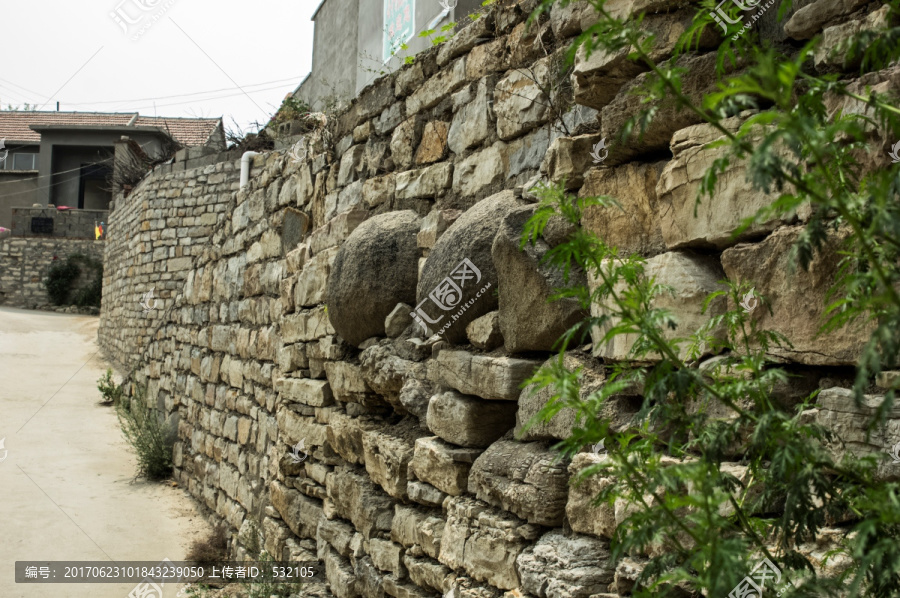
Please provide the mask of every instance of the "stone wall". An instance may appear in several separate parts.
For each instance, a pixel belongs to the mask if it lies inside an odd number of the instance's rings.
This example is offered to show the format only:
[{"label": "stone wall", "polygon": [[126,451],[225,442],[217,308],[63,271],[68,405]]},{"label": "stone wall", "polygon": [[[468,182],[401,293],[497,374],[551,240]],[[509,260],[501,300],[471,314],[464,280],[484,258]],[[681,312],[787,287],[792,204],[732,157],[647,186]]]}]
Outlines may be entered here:
[{"label": "stone wall", "polygon": [[[69,255],[78,253],[90,256],[98,260],[103,260],[105,241],[59,238],[38,238],[8,237],[0,241],[0,305],[33,309],[45,305],[50,302],[43,282],[51,265],[57,260],[65,260]],[[90,281],[80,281],[86,283]]]},{"label": "stone wall", "polygon": [[[95,226],[101,222],[105,223],[108,217],[108,210],[58,210],[54,208],[41,208],[17,207],[12,209],[12,231],[14,236],[31,237],[62,237],[95,240]],[[52,234],[36,233],[32,232],[32,218],[51,218],[53,222],[53,230]]]},{"label": "stone wall", "polygon": [[[239,183],[240,167],[237,154],[225,152],[158,167],[126,197],[121,195],[112,202],[106,233],[108,241],[104,261],[104,280],[99,339],[101,348],[120,369],[126,372],[139,362],[152,333],[174,304],[174,298],[182,289],[193,262],[209,243],[215,227],[223,222]],[[142,302],[153,309],[145,311]],[[145,299],[152,290],[152,297]]]},{"label": "stone wall", "polygon": [[[835,256],[824,254],[808,274],[792,272],[786,259],[805,214],[761,225],[732,238],[742,219],[770,199],[745,183],[739,165],[722,182],[714,207],[703,203],[693,217],[698,172],[717,155],[698,149],[717,135],[685,113],[662,114],[638,144],[612,144],[622,123],[642,108],[632,91],[643,75],[616,55],[581,59],[553,102],[545,97],[563,49],[590,17],[577,2],[526,30],[525,13],[535,2],[501,3],[453,38],[368,88],[299,161],[286,150],[254,157],[251,184],[238,192],[233,160],[190,171],[152,175],[111,214],[100,341],[107,353],[138,367],[135,379],[148,385],[148,396],[177,423],[176,477],[216,518],[229,523],[236,555],[245,555],[254,532],[274,557],[324,562],[331,593],[339,598],[430,597],[458,588],[460,596],[582,597],[628,596],[640,566],[638,558],[609,563],[609,540],[624,514],[590,505],[599,483],[569,486],[575,473],[602,458],[589,452],[560,462],[550,444],[569,435],[574,419],[566,412],[515,440],[515,434],[549,397],[519,387],[549,357],[558,335],[585,315],[575,303],[546,303],[561,276],[539,261],[567,232],[549,230],[534,248],[518,250],[519,235],[535,204],[528,190],[538,180],[562,180],[577,195],[615,195],[625,211],[592,210],[582,224],[624,251],[643,253],[660,281],[676,289],[668,307],[686,329],[703,322],[702,299],[723,278],[758,281],[757,290],[772,301],[773,313],[759,312],[760,324],[786,334],[795,345],[783,358],[804,374],[792,393],[822,387],[816,418],[837,428],[862,415],[840,387],[862,344],[860,331],[815,339],[824,288],[834,274]],[[604,364],[625,357],[628,346],[596,344],[566,356],[570,367],[584,366],[585,392],[604,380]],[[700,53],[688,57],[684,93],[699,94],[715,85],[714,38],[701,40]],[[645,21],[672,33],[689,24],[692,12],[663,1]],[[616,425],[632,414],[641,397],[622,396],[607,414]],[[145,316],[137,303],[150,286],[163,291],[161,307]],[[589,151],[604,138],[611,150],[605,162],[594,164]],[[885,73],[868,76],[870,86],[898,80]]]}]

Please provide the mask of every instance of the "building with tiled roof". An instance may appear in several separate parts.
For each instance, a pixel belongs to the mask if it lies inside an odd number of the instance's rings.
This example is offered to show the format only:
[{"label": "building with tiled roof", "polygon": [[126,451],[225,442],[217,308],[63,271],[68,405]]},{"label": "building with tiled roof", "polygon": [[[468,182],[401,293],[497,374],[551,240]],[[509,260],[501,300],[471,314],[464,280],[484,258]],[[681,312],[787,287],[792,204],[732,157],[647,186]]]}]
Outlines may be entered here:
[{"label": "building with tiled roof", "polygon": [[137,143],[147,155],[156,158],[175,144],[185,147],[207,146],[218,151],[226,149],[222,118],[180,118],[143,116],[135,112],[127,113],[0,111],[0,199],[0,226],[10,227],[12,207],[30,207],[36,204],[62,206],[77,209],[106,210],[112,197],[108,182],[115,143],[125,137]]}]

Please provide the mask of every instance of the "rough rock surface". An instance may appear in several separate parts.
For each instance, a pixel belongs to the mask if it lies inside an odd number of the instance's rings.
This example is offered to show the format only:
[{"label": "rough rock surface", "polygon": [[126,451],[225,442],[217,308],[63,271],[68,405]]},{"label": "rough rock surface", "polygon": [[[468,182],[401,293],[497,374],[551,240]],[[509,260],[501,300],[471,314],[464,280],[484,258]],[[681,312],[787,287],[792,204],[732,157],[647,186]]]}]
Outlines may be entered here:
[{"label": "rough rock surface", "polygon": [[542,261],[551,247],[541,238],[520,249],[521,238],[527,222],[533,215],[536,209],[532,206],[524,206],[513,210],[505,217],[494,239],[492,250],[492,256],[498,275],[499,286],[500,326],[506,350],[511,353],[539,350],[552,350],[561,336],[572,327],[582,322],[589,315],[574,298],[550,301],[550,297],[560,289],[586,284],[586,276],[580,268],[572,268],[566,277],[563,270]]},{"label": "rough rock surface", "polygon": [[[657,283],[669,287],[671,292],[664,291],[653,299],[653,306],[667,310],[672,316],[676,326],[663,331],[667,338],[686,337],[695,332],[710,318],[724,312],[726,308],[724,298],[720,297],[711,302],[705,313],[703,309],[705,298],[712,292],[721,288],[719,283],[724,277],[718,258],[687,252],[670,252],[647,260],[643,274],[649,278],[655,278]],[[613,359],[628,359],[636,336],[632,334],[619,335],[605,343],[600,343],[608,326],[613,325],[611,321],[601,329],[597,326],[592,332],[595,356]],[[595,302],[591,307],[591,315],[598,316],[604,312],[604,306]],[[684,358],[687,354],[688,348],[687,343],[682,343],[678,353]],[[651,360],[656,357],[652,352],[641,359]],[[590,280],[591,288],[595,288],[595,281]],[[713,334],[723,334],[720,329]]]},{"label": "rough rock surface", "polygon": [[517,565],[524,591],[539,598],[584,598],[605,591],[613,580],[615,567],[610,562],[609,544],[605,542],[589,536],[578,535],[566,536],[560,531],[553,530],[541,537],[536,544],[518,556]]},{"label": "rough rock surface", "polygon": [[519,443],[502,440],[494,443],[474,462],[469,479],[470,491],[479,499],[513,513],[531,523],[552,527],[562,525],[567,497],[568,476],[566,460],[559,460],[559,454],[549,450],[545,443]]},{"label": "rough rock surface", "polygon": [[[440,336],[453,343],[465,343],[465,328],[469,322],[497,308],[497,300],[490,287],[476,299],[476,294],[489,283],[496,289],[497,275],[491,256],[491,246],[502,219],[509,211],[518,205],[512,191],[506,191],[478,202],[451,225],[436,243],[427,260],[417,287],[416,307],[426,313],[423,317],[430,328],[436,332],[443,326],[450,325]],[[468,273],[461,273],[460,266],[464,265],[465,259],[480,272],[480,276],[472,272],[470,266],[466,266]],[[432,295],[441,301],[440,305],[436,304]]]},{"label": "rough rock surface", "polygon": [[868,329],[855,325],[846,326],[840,331],[819,335],[826,306],[826,292],[836,280],[839,243],[846,236],[846,232],[839,233],[822,254],[818,253],[807,271],[792,267],[791,249],[803,227],[779,228],[762,242],[754,244],[741,244],[722,253],[722,264],[729,279],[735,282],[748,281],[754,287],[756,295],[765,298],[773,313],[761,305],[751,313],[760,329],[770,329],[785,335],[791,341],[793,348],[770,348],[773,354],[807,365],[850,365],[855,364],[870,333]]},{"label": "rough rock surface", "polygon": [[619,205],[604,206],[591,206],[586,209],[582,221],[583,226],[611,247],[617,247],[621,256],[636,253],[644,255],[655,255],[666,251],[660,227],[659,205],[656,196],[657,183],[665,162],[657,162],[652,164],[627,164],[612,168],[594,168],[589,171],[579,195],[583,197],[607,195],[615,198]]},{"label": "rough rock surface", "polygon": [[429,377],[432,381],[455,389],[464,394],[476,395],[486,399],[515,401],[519,397],[521,385],[538,367],[540,363],[533,360],[507,357],[496,357],[485,355],[474,355],[464,351],[452,350],[442,350],[435,361],[430,364]]},{"label": "rough rock surface", "polygon": [[475,448],[488,446],[504,434],[515,425],[515,404],[502,401],[487,401],[477,397],[464,395],[452,390],[434,395],[429,403],[426,418],[428,429],[447,442],[461,446]]},{"label": "rough rock surface", "polygon": [[409,303],[415,300],[418,252],[416,237],[420,224],[419,217],[412,211],[402,211],[375,216],[357,227],[341,247],[335,260],[327,288],[328,316],[336,332],[352,345],[357,345],[370,337],[385,336],[385,319],[399,301]]}]

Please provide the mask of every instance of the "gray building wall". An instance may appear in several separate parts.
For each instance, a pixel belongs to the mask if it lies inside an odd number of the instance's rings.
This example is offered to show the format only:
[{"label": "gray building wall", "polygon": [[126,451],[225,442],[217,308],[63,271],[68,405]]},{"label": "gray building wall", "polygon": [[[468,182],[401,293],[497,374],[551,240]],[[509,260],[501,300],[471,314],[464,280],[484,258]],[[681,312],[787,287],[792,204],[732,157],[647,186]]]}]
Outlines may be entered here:
[{"label": "gray building wall", "polygon": [[17,207],[30,207],[38,201],[38,176],[36,172],[29,172],[21,171],[13,173],[0,171],[0,209],[0,227],[12,229],[12,208]]},{"label": "gray building wall", "polygon": [[[401,67],[405,56],[413,55],[431,46],[429,39],[418,37],[418,33],[427,29],[429,24],[444,10],[438,0],[415,0],[415,25],[413,37],[407,43],[409,49],[397,54],[386,63],[383,62],[384,0],[324,0],[313,18],[315,25],[312,71],[295,92],[295,97],[304,100],[315,109],[321,109],[331,97],[349,101],[368,85],[380,77]],[[481,5],[481,0],[459,0],[457,7],[435,25],[437,29],[452,21],[462,22],[463,18]]]},{"label": "gray building wall", "polygon": [[313,17],[315,24],[314,30],[312,70],[294,95],[311,105],[314,109],[321,111],[330,100],[350,100],[355,94],[357,59],[357,37],[359,8],[360,0],[324,0]]}]

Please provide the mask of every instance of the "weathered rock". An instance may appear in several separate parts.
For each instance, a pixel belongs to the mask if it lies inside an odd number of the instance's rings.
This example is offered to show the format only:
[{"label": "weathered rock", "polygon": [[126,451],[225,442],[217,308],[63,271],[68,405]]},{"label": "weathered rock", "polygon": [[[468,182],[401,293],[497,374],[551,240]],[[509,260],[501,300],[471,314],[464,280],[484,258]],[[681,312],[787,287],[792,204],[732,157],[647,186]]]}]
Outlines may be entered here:
[{"label": "weathered rock", "polygon": [[418,380],[414,378],[408,378],[403,384],[400,391],[399,398],[400,402],[407,411],[419,418],[423,425],[426,417],[428,407],[431,397],[434,393],[432,385],[426,381]]},{"label": "weathered rock", "polygon": [[396,175],[396,197],[400,199],[429,198],[434,198],[451,185],[451,175],[453,171],[453,165],[448,163],[442,163],[415,170],[402,172]]},{"label": "weathered rock", "polygon": [[479,349],[487,350],[491,350],[503,345],[503,336],[500,328],[499,311],[494,311],[474,320],[467,325],[466,330],[468,339],[472,345]]},{"label": "weathered rock", "polygon": [[376,532],[390,531],[394,512],[394,501],[370,481],[368,477],[348,468],[340,467],[327,476],[327,494],[334,506],[335,511],[342,517],[351,521],[358,532],[367,540]]},{"label": "weathered rock", "polygon": [[318,423],[311,417],[305,417],[283,405],[278,411],[276,416],[278,428],[283,436],[283,440],[292,446],[302,440],[309,451],[313,447],[326,445],[327,439],[327,427]]},{"label": "weathered rock", "polygon": [[339,519],[329,520],[323,517],[319,520],[316,535],[317,544],[327,543],[339,553],[342,557],[350,557],[353,552],[352,547],[354,536],[358,536],[351,524]]},{"label": "weathered rock", "polygon": [[539,598],[584,598],[605,591],[613,580],[614,574],[614,563],[610,562],[609,543],[588,536],[576,535],[568,537],[559,530],[552,530],[540,538],[537,543],[520,554],[516,562],[523,590]]},{"label": "weathered rock", "polygon": [[448,495],[428,483],[416,480],[418,481],[409,481],[407,487],[409,497],[411,501],[429,507],[441,508]]},{"label": "weathered rock", "polygon": [[414,420],[408,419],[401,424],[382,430],[365,431],[362,436],[366,470],[372,481],[378,484],[392,497],[402,499],[406,497],[409,464],[413,457],[415,440],[425,435]]},{"label": "weathered rock", "polygon": [[[525,431],[525,427],[553,397],[557,392],[553,386],[538,388],[538,385],[529,385],[523,389],[518,403],[517,422],[515,432],[516,437],[523,441],[554,439],[562,440],[571,436],[575,421],[575,412],[573,408],[566,407],[559,411],[548,422],[538,421]],[[593,393],[600,390],[605,382],[605,373],[597,360],[578,352],[567,352],[563,359],[563,365],[570,373],[580,369],[579,378],[579,397],[583,400]],[[599,416],[608,421],[611,430],[618,432],[623,430],[640,407],[641,397],[621,396],[607,397]],[[559,357],[555,356],[544,363],[542,367],[549,367]]]},{"label": "weathered rock", "polygon": [[283,342],[290,343],[301,341],[314,341],[335,333],[329,321],[324,306],[283,317],[281,331]]},{"label": "weathered rock", "polygon": [[499,141],[490,146],[474,153],[455,163],[453,182],[453,189],[462,195],[468,197],[479,197],[493,191],[498,191],[505,178],[505,174],[509,171],[509,155],[506,143]]},{"label": "weathered rock", "polygon": [[514,516],[488,506],[480,501],[465,497],[456,497],[449,500],[446,523],[441,540],[441,548],[438,560],[452,569],[465,569],[475,580],[484,581],[502,590],[516,588],[521,584],[515,565],[516,558],[539,534],[540,527],[525,522]]},{"label": "weathered rock", "polygon": [[424,118],[416,116],[404,120],[398,124],[391,134],[391,139],[390,146],[392,158],[396,166],[401,169],[407,169],[413,162],[415,148],[418,147],[425,124]]},{"label": "weathered rock", "polygon": [[491,106],[490,99],[496,79],[496,77],[481,79],[476,85],[474,97],[457,111],[450,126],[448,144],[451,151],[458,155],[463,153],[467,150],[478,146],[490,138],[494,130],[495,120]]},{"label": "weathered rock", "polygon": [[382,421],[368,417],[353,417],[340,413],[332,413],[326,431],[329,446],[343,459],[352,464],[365,464],[365,455],[363,441],[363,434],[367,431],[378,430],[383,425]]},{"label": "weathered rock", "polygon": [[784,31],[790,37],[797,40],[810,39],[820,32],[824,26],[837,20],[838,18],[852,13],[862,6],[867,4],[867,0],[817,0],[798,9],[784,24]]},{"label": "weathered rock", "polygon": [[415,287],[418,277],[417,269],[418,251],[415,240],[420,224],[418,216],[412,211],[388,213],[373,217],[359,226],[341,247],[335,260],[326,292],[329,318],[336,332],[353,346],[371,337],[385,335],[384,325],[386,317],[398,302],[411,303],[415,298]]},{"label": "weathered rock", "polygon": [[507,41],[504,37],[475,47],[467,56],[466,69],[466,75],[469,80],[479,80],[490,74],[507,70],[509,66],[508,56],[505,50]]},{"label": "weathered rock", "polygon": [[429,378],[433,381],[455,389],[464,394],[480,396],[486,399],[517,401],[522,383],[539,367],[540,363],[534,360],[505,357],[496,357],[485,355],[474,355],[464,351],[452,350],[442,350],[429,369]]},{"label": "weathered rock", "polygon": [[430,484],[447,494],[458,496],[467,490],[469,472],[473,463],[481,451],[476,449],[462,448],[449,444],[437,437],[425,437],[416,439],[413,459],[410,465],[411,470],[417,478]]},{"label": "weathered rock", "polygon": [[338,215],[327,223],[311,232],[308,238],[308,244],[313,254],[317,254],[330,247],[341,244],[368,216],[364,210],[353,210]]},{"label": "weathered rock", "polygon": [[446,156],[448,149],[447,139],[448,135],[449,123],[442,121],[430,121],[425,126],[421,140],[415,156],[415,165],[429,164],[442,159]]},{"label": "weathered rock", "polygon": [[497,118],[497,131],[500,138],[504,140],[512,139],[544,123],[549,115],[549,100],[545,95],[543,89],[547,88],[551,77],[549,59],[542,59],[529,68],[512,70],[504,78],[497,82],[494,92],[494,108]]},{"label": "weathered rock", "polygon": [[417,558],[408,554],[404,556],[404,564],[408,571],[411,581],[420,587],[429,588],[443,594],[445,585],[449,585],[456,578],[456,574],[447,567],[432,559],[428,558]]},{"label": "weathered rock", "polygon": [[481,18],[475,20],[461,29],[440,47],[437,58],[437,64],[442,67],[458,56],[469,53],[475,46],[486,38],[492,37],[494,21],[492,13],[488,13]]},{"label": "weathered rock", "polygon": [[469,491],[479,499],[510,512],[531,523],[552,527],[563,525],[568,485],[567,460],[561,460],[558,453],[550,451],[544,443],[520,443],[501,440],[492,444],[474,463],[469,478]]},{"label": "weathered rock", "polygon": [[879,9],[865,16],[865,18],[855,19],[825,28],[822,37],[822,42],[815,49],[815,63],[817,70],[825,70],[829,67],[837,67],[843,70],[851,70],[859,67],[860,60],[849,60],[844,45],[854,36],[863,31],[876,31],[888,27],[888,17],[890,10],[888,6],[884,5]]},{"label": "weathered rock", "polygon": [[354,402],[368,404],[374,392],[365,381],[361,367],[345,361],[326,362],[324,366],[329,385],[336,399],[343,402]]},{"label": "weathered rock", "polygon": [[453,209],[443,210],[434,209],[422,221],[421,229],[417,235],[417,243],[419,247],[429,249],[433,248],[437,241],[444,232],[462,215],[462,211]]},{"label": "weathered rock", "polygon": [[316,407],[323,407],[333,404],[333,395],[328,382],[319,380],[289,378],[285,379],[279,379],[280,387],[276,383],[276,391],[281,392],[284,397],[288,400]]},{"label": "weathered rock", "polygon": [[[655,279],[657,284],[669,287],[671,292],[664,291],[653,299],[653,307],[667,310],[672,316],[674,328],[668,327],[662,332],[666,338],[686,338],[695,332],[711,318],[724,312],[726,308],[724,297],[719,297],[710,302],[704,313],[704,303],[707,296],[714,291],[721,290],[720,280],[724,278],[718,259],[688,252],[669,252],[647,260],[644,269],[644,276]],[[611,319],[602,327],[596,327],[591,331],[594,342],[594,355],[608,359],[621,360],[631,357],[631,349],[636,339],[636,334],[630,333],[617,336],[601,344],[602,339],[608,329],[618,324],[615,319]],[[594,302],[591,307],[592,316],[600,316],[606,313],[602,303]],[[688,354],[688,342],[679,346],[679,355],[684,359]],[[657,355],[651,352],[640,358],[644,360],[658,359]],[[711,334],[721,336],[725,331],[720,325]],[[592,291],[595,287],[596,281],[590,279],[589,284]]]},{"label": "weathered rock", "polygon": [[426,419],[429,430],[446,441],[460,446],[478,448],[488,446],[504,434],[515,425],[516,404],[502,401],[489,401],[451,391],[446,391],[433,396],[429,403]]},{"label": "weathered rock", "polygon": [[374,563],[374,558],[367,555],[355,560],[355,564],[354,573],[356,578],[355,583],[355,589],[360,593],[363,598],[384,598],[385,594],[383,587],[385,578]]},{"label": "weathered rock", "polygon": [[294,297],[295,305],[303,307],[311,307],[322,303],[325,299],[325,294],[329,273],[338,252],[338,248],[332,247],[316,255],[304,265],[298,277]]},{"label": "weathered rock", "polygon": [[397,504],[391,528],[391,540],[409,548],[416,546],[420,547],[424,553],[433,558],[438,559],[441,539],[445,525],[445,521],[440,515],[440,511],[425,510]]},{"label": "weathered rock", "polygon": [[378,569],[392,573],[395,577],[402,578],[406,576],[406,570],[403,561],[404,550],[402,546],[389,541],[376,538],[372,538],[369,542],[369,555],[371,556],[372,562]]},{"label": "weathered rock", "polygon": [[[723,249],[745,239],[757,238],[783,224],[785,219],[773,219],[752,224],[735,237],[735,233],[746,219],[753,217],[759,210],[768,206],[777,199],[779,192],[766,193],[754,187],[747,179],[748,160],[736,162],[732,157],[727,170],[718,173],[714,197],[704,196],[698,205],[697,198],[705,172],[728,152],[726,146],[708,149],[703,146],[725,137],[711,125],[702,124],[689,127],[675,133],[670,144],[675,158],[667,163],[660,177],[656,190],[659,201],[658,213],[663,237],[669,249],[689,247]],[[736,117],[722,122],[724,126],[735,132],[740,126],[744,118]]]},{"label": "weathered rock", "polygon": [[326,577],[333,591],[336,598],[358,598],[360,595],[356,588],[356,576],[353,568],[349,560],[342,557],[330,547],[326,546],[321,558],[325,566]]},{"label": "weathered rock", "polygon": [[494,236],[505,214],[518,205],[513,192],[507,191],[481,201],[467,211],[452,224],[438,240],[427,259],[417,289],[416,312],[435,331],[444,326],[451,325],[440,335],[446,340],[457,343],[465,342],[465,327],[471,321],[497,308],[497,301],[490,291],[481,292],[488,283],[496,287],[497,275],[490,253]]},{"label": "weathered rock", "polygon": [[367,179],[364,183],[362,192],[363,196],[363,201],[367,207],[372,208],[384,204],[390,205],[394,198],[396,182],[394,173],[379,177]]},{"label": "weathered rock", "polygon": [[592,475],[582,479],[576,478],[583,469],[601,462],[609,457],[605,455],[596,455],[592,453],[580,453],[574,456],[568,470],[573,477],[573,483],[569,490],[568,500],[566,506],[566,517],[573,531],[606,538],[612,538],[617,527],[616,514],[621,500],[617,498],[615,508],[606,502],[595,506],[593,501],[599,493],[615,483],[612,478]]},{"label": "weathered rock", "polygon": [[586,277],[583,271],[577,267],[571,269],[566,278],[562,270],[542,261],[551,247],[541,238],[520,249],[522,234],[526,224],[535,212],[535,206],[524,206],[511,211],[504,219],[494,239],[492,250],[492,256],[498,274],[499,294],[499,320],[506,350],[511,353],[538,350],[552,350],[559,339],[566,331],[584,321],[589,313],[582,309],[577,299],[569,298],[551,302],[550,297],[562,288],[586,285]]},{"label": "weathered rock", "polygon": [[[890,455],[893,447],[900,436],[900,407],[895,405],[887,413],[885,429],[878,428],[867,438],[866,427],[875,415],[878,407],[885,400],[883,395],[864,395],[862,405],[856,406],[853,390],[835,387],[822,390],[817,397],[815,408],[805,413],[816,423],[833,432],[840,440],[838,445],[833,448],[836,455],[848,451],[857,456],[879,454]],[[896,465],[889,460],[884,460],[879,466],[878,473],[881,478],[895,480],[900,478]]]},{"label": "weathered rock", "polygon": [[307,497],[297,491],[286,486],[277,480],[270,482],[269,491],[272,504],[281,516],[284,521],[297,536],[314,539],[319,520],[324,518],[321,501]]},{"label": "weathered rock", "polygon": [[583,197],[607,195],[616,199],[620,206],[589,206],[584,213],[581,223],[587,230],[595,234],[609,246],[618,248],[619,255],[630,255],[634,253],[645,255],[654,255],[665,251],[665,243],[662,237],[656,193],[657,182],[666,162],[657,162],[651,164],[631,163],[612,168],[591,169],[578,196]]},{"label": "weathered rock", "polygon": [[592,152],[593,146],[601,141],[601,136],[588,134],[571,137],[559,137],[552,142],[541,166],[541,171],[547,174],[550,181],[556,183],[565,181],[567,189],[572,190],[582,186],[585,174],[593,163]]},{"label": "weathered rock", "polygon": [[337,184],[342,187],[349,184],[358,178],[363,169],[363,158],[365,150],[365,145],[357,145],[352,147],[341,156],[340,169],[338,175]]},{"label": "weathered rock", "polygon": [[837,279],[840,244],[848,233],[845,229],[833,236],[822,252],[817,252],[807,271],[792,266],[791,250],[803,227],[780,227],[763,241],[755,244],[741,244],[722,253],[722,264],[729,279],[736,283],[744,281],[753,283],[756,295],[764,297],[772,312],[764,308],[753,310],[752,315],[760,329],[772,330],[786,336],[794,347],[770,347],[770,353],[807,365],[852,365],[856,363],[864,345],[868,341],[871,328],[855,323],[846,325],[837,331],[820,335],[819,331],[825,320],[826,295]]},{"label": "weathered rock", "polygon": [[406,110],[408,116],[423,110],[431,108],[437,104],[445,97],[466,83],[466,56],[455,61],[451,67],[442,69],[409,96],[406,101]]},{"label": "weathered rock", "polygon": [[403,410],[402,404],[399,399],[399,394],[406,376],[415,363],[400,357],[396,354],[396,349],[391,341],[384,340],[367,348],[360,355],[360,359],[363,375],[369,387],[383,397],[396,408]]},{"label": "weathered rock", "polygon": [[398,303],[385,320],[385,330],[388,337],[393,338],[399,337],[413,322],[410,313],[413,309],[408,304],[402,303]]},{"label": "weathered rock", "polygon": [[[604,165],[617,165],[643,155],[652,154],[667,150],[673,134],[677,131],[700,122],[700,117],[688,110],[678,108],[674,100],[668,98],[655,105],[658,110],[640,138],[636,130],[626,143],[619,142],[621,132],[628,121],[649,107],[644,101],[645,96],[634,91],[645,85],[648,74],[644,73],[634,78],[620,89],[616,97],[601,110],[601,136],[609,140],[609,155]],[[714,89],[716,84],[716,52],[699,55],[682,55],[673,65],[683,69],[681,92],[695,103],[700,103],[704,95]]]}]

